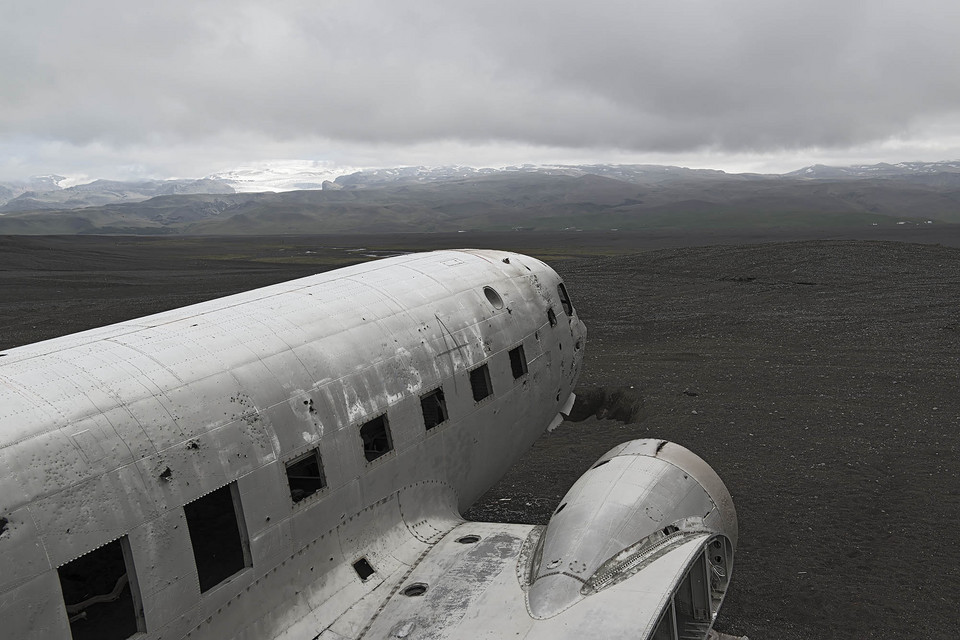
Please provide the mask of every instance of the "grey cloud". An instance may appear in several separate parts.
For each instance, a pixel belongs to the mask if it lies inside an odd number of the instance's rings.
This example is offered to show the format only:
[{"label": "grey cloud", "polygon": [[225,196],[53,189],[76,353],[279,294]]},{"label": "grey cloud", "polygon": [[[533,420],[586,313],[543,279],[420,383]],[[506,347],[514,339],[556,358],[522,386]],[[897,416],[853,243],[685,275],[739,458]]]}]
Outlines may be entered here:
[{"label": "grey cloud", "polygon": [[236,138],[296,147],[297,141],[351,145],[408,145],[440,140],[673,153],[707,149],[715,153],[850,146],[880,141],[947,120],[960,130],[960,38],[960,4],[935,0],[884,3],[758,0],[597,1],[455,3],[437,0],[408,3],[383,0],[252,2],[174,0],[146,5],[114,1],[33,3],[16,0],[9,19],[0,24],[0,150],[22,146],[24,139],[140,152]]}]

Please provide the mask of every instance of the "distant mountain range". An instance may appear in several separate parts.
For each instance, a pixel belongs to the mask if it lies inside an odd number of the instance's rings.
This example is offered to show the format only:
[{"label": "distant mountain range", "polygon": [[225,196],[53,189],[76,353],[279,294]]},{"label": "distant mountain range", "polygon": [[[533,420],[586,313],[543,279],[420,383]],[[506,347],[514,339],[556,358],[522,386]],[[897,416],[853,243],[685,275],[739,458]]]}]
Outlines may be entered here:
[{"label": "distant mountain range", "polygon": [[338,176],[327,166],[285,164],[264,169],[248,168],[195,180],[123,182],[102,180],[63,188],[64,176],[43,176],[20,183],[0,183],[0,234],[134,233],[139,234],[254,234],[535,229],[614,229],[734,227],[805,227],[960,222],[960,161],[839,167],[816,165],[786,174],[730,174],[720,171],[652,165],[528,165],[498,169],[409,167],[358,171]]},{"label": "distant mountain range", "polygon": [[123,202],[140,202],[157,196],[181,194],[219,194],[236,193],[235,189],[227,182],[215,179],[183,180],[116,181],[98,180],[89,183],[64,188],[59,185],[67,179],[61,176],[44,176],[21,183],[0,183],[0,212],[74,209]]},{"label": "distant mountain range", "polygon": [[952,174],[960,174],[960,161],[927,163],[921,162],[912,162],[892,164],[884,163],[869,165],[856,165],[844,167],[837,167],[822,165],[814,165],[786,174],[784,176],[811,179],[877,178],[882,177],[906,177],[929,176],[943,173]]}]

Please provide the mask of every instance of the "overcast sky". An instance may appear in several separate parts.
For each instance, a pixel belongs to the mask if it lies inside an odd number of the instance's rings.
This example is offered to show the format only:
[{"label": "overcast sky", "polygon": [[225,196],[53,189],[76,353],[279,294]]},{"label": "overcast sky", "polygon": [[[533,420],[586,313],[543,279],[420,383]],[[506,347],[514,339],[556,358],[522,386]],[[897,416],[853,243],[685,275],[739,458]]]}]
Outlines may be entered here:
[{"label": "overcast sky", "polygon": [[455,0],[167,0],[147,3],[113,0],[5,0],[0,21],[0,180],[49,173],[98,177],[194,177],[270,159],[303,159],[350,166],[463,164],[477,166],[561,162],[647,162],[732,170],[789,171],[808,164],[960,159],[960,3],[955,0],[636,0],[459,2]]}]

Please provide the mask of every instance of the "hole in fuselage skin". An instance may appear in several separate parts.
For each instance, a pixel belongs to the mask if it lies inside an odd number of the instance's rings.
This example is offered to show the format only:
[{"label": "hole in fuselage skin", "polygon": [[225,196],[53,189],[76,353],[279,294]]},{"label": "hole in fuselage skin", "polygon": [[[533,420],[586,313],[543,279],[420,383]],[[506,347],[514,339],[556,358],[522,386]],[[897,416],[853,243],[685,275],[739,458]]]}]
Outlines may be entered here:
[{"label": "hole in fuselage skin", "polygon": [[408,597],[416,597],[421,596],[425,593],[427,589],[427,585],[423,583],[415,583],[405,588],[402,593]]},{"label": "hole in fuselage skin", "polygon": [[457,539],[456,542],[463,544],[472,544],[477,543],[480,539],[480,537],[476,535],[468,535]]},{"label": "hole in fuselage skin", "polygon": [[559,514],[566,506],[567,503],[563,503],[557,508],[554,514],[555,515]]},{"label": "hole in fuselage skin", "polygon": [[366,558],[362,558],[353,564],[353,567],[361,581],[365,581],[375,573],[375,571]]},{"label": "hole in fuselage skin", "polygon": [[609,460],[604,460],[599,462],[591,468],[595,469],[608,463],[611,460],[607,459]]}]

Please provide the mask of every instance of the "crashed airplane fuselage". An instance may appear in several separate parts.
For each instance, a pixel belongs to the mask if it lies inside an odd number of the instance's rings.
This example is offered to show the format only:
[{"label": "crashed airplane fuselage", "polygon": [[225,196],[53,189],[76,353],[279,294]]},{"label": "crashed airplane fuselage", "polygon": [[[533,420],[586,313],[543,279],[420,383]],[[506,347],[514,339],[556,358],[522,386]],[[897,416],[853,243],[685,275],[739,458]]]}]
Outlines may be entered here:
[{"label": "crashed airplane fuselage", "polygon": [[543,431],[571,409],[586,333],[558,274],[537,259],[512,253],[464,250],[416,254],[372,262],[15,349],[0,355],[0,626],[10,638],[274,639],[417,638],[705,637],[727,589],[736,539],[736,518],[728,492],[710,467],[683,447],[657,440],[630,441],[605,454],[568,492],[546,527],[465,522],[459,514],[490,488]]}]

